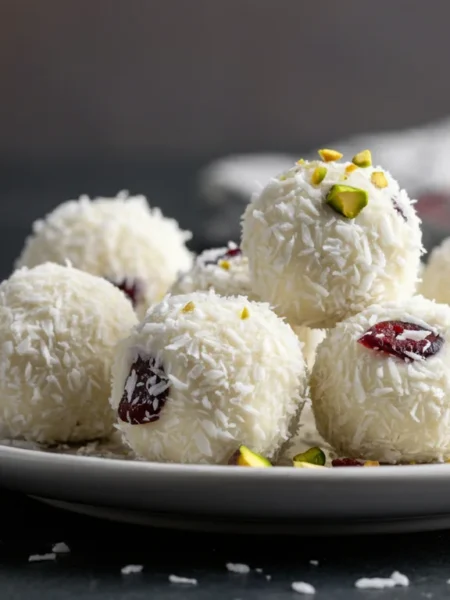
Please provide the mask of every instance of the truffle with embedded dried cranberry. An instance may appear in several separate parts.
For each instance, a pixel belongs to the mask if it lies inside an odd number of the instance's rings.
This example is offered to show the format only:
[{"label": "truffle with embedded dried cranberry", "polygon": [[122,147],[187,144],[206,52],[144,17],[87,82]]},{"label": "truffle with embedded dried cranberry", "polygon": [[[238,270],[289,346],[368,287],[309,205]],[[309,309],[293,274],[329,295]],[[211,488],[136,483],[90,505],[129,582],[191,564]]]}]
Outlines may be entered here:
[{"label": "truffle with embedded dried cranberry", "polygon": [[313,412],[319,433],[334,449],[338,456],[356,458],[368,466],[376,464],[416,463],[442,461],[450,454],[450,306],[436,303],[421,296],[415,296],[403,302],[374,305],[337,325],[319,346],[310,382]]}]

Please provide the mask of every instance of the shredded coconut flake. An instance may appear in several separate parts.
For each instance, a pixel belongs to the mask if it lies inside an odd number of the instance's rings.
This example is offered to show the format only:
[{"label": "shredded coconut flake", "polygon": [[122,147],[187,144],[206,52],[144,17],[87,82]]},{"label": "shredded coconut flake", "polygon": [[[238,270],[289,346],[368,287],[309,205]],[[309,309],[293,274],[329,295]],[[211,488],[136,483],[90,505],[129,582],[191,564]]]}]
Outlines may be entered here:
[{"label": "shredded coconut flake", "polygon": [[68,546],[65,542],[59,542],[54,545],[52,549],[52,552],[59,554],[69,553],[70,552],[70,548]]},{"label": "shredded coconut flake", "polygon": [[54,552],[50,552],[52,553],[38,554],[30,555],[28,558],[28,562],[35,562],[46,561],[55,560],[56,558],[56,553]]},{"label": "shredded coconut flake", "polygon": [[389,578],[362,578],[358,579],[355,583],[355,587],[362,589],[379,589],[392,588],[396,586],[406,587],[409,586],[409,580],[406,576],[402,574],[395,570]]},{"label": "shredded coconut flake", "polygon": [[125,566],[121,568],[121,573],[124,575],[134,574],[141,573],[143,569],[143,565],[130,564]]},{"label": "shredded coconut flake", "polygon": [[227,563],[226,566],[227,570],[234,573],[243,574],[247,574],[250,572],[250,568],[247,564],[237,563]]},{"label": "shredded coconut flake", "polygon": [[188,585],[196,585],[198,584],[198,580],[194,578],[190,578],[174,575],[176,574],[171,574],[170,576],[169,574],[169,579],[170,583]]},{"label": "shredded coconut flake", "polygon": [[300,594],[311,595],[315,594],[316,592],[315,588],[310,584],[306,582],[298,581],[300,582],[293,582],[291,585],[292,590]]}]

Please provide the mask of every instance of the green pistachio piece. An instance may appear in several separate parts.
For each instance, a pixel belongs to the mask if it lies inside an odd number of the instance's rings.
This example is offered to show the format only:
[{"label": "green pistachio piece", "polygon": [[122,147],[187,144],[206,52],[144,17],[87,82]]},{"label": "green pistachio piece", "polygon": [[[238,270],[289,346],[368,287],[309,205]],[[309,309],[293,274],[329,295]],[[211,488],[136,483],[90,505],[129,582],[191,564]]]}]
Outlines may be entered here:
[{"label": "green pistachio piece", "polygon": [[354,219],[363,209],[368,203],[368,192],[362,189],[356,188],[350,186],[335,184],[331,188],[326,197],[326,201],[336,212],[349,219]]},{"label": "green pistachio piece", "polygon": [[294,463],[297,462],[304,462],[309,463],[314,465],[323,466],[325,465],[326,459],[324,452],[322,451],[320,447],[313,447],[302,453],[296,455],[293,459]]},{"label": "green pistachio piece", "polygon": [[357,166],[363,168],[368,167],[372,165],[372,158],[370,150],[363,150],[355,155],[352,159],[352,162]]}]

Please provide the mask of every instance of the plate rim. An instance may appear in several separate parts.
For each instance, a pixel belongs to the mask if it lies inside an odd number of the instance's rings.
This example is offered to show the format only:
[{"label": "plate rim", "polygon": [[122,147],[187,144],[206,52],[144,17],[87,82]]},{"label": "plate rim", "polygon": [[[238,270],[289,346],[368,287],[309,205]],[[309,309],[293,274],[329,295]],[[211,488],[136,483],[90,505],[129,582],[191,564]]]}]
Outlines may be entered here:
[{"label": "plate rim", "polygon": [[47,467],[52,466],[60,468],[64,466],[87,470],[99,468],[109,471],[123,470],[146,474],[150,472],[167,474],[171,473],[174,477],[191,475],[197,477],[204,477],[219,476],[223,479],[229,479],[233,480],[238,478],[276,480],[282,478],[289,478],[300,477],[304,480],[325,481],[332,479],[358,481],[364,482],[370,480],[394,481],[398,479],[422,479],[427,480],[446,479],[450,480],[450,464],[444,463],[413,465],[381,466],[370,468],[355,468],[349,467],[318,469],[298,469],[288,466],[277,466],[273,468],[233,468],[228,465],[165,463],[151,461],[68,454],[0,445],[0,475],[3,460],[8,461],[12,460],[38,463]]}]

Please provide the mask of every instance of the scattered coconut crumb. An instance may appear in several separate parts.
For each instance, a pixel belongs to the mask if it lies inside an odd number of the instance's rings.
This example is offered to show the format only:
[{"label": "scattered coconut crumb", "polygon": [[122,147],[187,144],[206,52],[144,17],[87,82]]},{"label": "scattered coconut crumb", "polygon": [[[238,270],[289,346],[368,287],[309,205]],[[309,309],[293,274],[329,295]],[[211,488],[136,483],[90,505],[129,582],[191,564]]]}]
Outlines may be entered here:
[{"label": "scattered coconut crumb", "polygon": [[64,542],[58,542],[53,546],[52,551],[53,552],[57,554],[59,554],[70,553],[70,549],[66,543]]},{"label": "scattered coconut crumb", "polygon": [[310,560],[309,563],[314,566],[318,566],[319,565],[319,561],[317,560]]},{"label": "scattered coconut crumb", "polygon": [[143,569],[143,565],[137,565],[132,564],[124,566],[121,570],[122,575],[127,575],[132,574],[141,573]]},{"label": "scattered coconut crumb", "polygon": [[250,572],[250,568],[248,565],[239,563],[228,563],[227,562],[226,567],[230,572],[242,574],[247,574]]},{"label": "scattered coconut crumb", "polygon": [[261,568],[255,568],[255,571],[258,573],[263,573],[263,569]]},{"label": "scattered coconut crumb", "polygon": [[268,574],[265,576],[267,581],[270,581],[272,578],[272,576]]},{"label": "scattered coconut crumb", "polygon": [[395,570],[389,578],[362,578],[358,579],[355,583],[355,587],[362,589],[380,589],[391,588],[396,586],[400,586],[405,587],[409,585],[409,578]]},{"label": "scattered coconut crumb", "polygon": [[52,553],[30,555],[28,558],[28,562],[35,562],[51,560],[55,560],[56,559],[56,555],[54,552],[50,552]]},{"label": "scattered coconut crumb", "polygon": [[316,592],[315,588],[310,584],[305,582],[298,581],[300,582],[293,582],[291,585],[292,590],[298,593],[303,594],[307,594],[311,595],[316,593]]},{"label": "scattered coconut crumb", "polygon": [[193,585],[197,585],[198,583],[197,579],[193,578],[189,578],[177,576],[178,575],[171,574],[170,576],[169,574],[169,579],[170,583],[181,584]]}]

